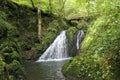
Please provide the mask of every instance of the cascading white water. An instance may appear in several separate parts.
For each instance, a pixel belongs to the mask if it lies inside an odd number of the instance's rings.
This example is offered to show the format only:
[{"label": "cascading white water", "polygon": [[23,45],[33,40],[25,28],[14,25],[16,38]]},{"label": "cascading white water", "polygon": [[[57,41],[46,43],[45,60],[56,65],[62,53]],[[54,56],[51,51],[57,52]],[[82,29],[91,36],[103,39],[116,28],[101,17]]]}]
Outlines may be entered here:
[{"label": "cascading white water", "polygon": [[83,31],[81,30],[79,30],[77,34],[77,40],[76,44],[77,50],[80,48],[80,44],[82,41],[85,35]]},{"label": "cascading white water", "polygon": [[49,61],[60,60],[67,59],[69,57],[68,52],[68,40],[66,35],[66,31],[61,31],[61,32],[50,46],[43,54],[39,59],[37,62],[44,61]]},{"label": "cascading white water", "polygon": [[[41,57],[40,55],[40,57],[37,61],[37,62],[46,61],[54,61],[65,60],[71,58],[69,57],[70,55],[68,53],[68,40],[66,35],[66,31],[61,31],[61,32],[56,38],[54,41],[43,54]],[[72,52],[71,50],[72,54],[76,54],[77,52],[75,51],[79,50],[80,46],[81,43],[83,39],[85,34],[84,33],[82,30],[78,30],[76,34],[75,41],[75,46],[72,46],[73,50]]]}]

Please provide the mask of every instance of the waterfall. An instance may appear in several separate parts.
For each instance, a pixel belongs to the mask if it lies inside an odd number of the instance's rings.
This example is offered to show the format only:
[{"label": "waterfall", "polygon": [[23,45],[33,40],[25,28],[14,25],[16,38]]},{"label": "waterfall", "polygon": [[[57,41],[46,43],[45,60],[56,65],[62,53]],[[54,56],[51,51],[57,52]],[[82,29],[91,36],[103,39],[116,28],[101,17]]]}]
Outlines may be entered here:
[{"label": "waterfall", "polygon": [[71,56],[75,56],[80,52],[78,52],[80,48],[80,46],[83,40],[85,35],[83,30],[77,30],[75,33],[72,44],[70,48],[70,54]]},{"label": "waterfall", "polygon": [[39,59],[37,62],[42,61],[51,61],[58,60],[67,59],[69,57],[68,52],[68,40],[66,35],[66,31],[61,31],[61,32],[56,38],[54,41],[43,54]]},{"label": "waterfall", "polygon": [[54,41],[47,49],[40,57],[37,62],[46,61],[53,61],[64,60],[65,58],[65,60],[70,58],[70,56],[76,56],[74,55],[78,54],[78,50],[80,49],[80,45],[84,37],[84,32],[81,30],[77,30],[74,36],[73,43],[71,46],[71,48],[68,53],[68,47],[69,49],[68,44],[69,46],[68,40],[66,35],[66,31],[64,30],[65,31],[61,31],[61,32],[56,38]]},{"label": "waterfall", "polygon": [[84,32],[82,30],[78,30],[77,35],[77,39],[76,43],[77,51],[80,47],[80,45],[84,37]]}]

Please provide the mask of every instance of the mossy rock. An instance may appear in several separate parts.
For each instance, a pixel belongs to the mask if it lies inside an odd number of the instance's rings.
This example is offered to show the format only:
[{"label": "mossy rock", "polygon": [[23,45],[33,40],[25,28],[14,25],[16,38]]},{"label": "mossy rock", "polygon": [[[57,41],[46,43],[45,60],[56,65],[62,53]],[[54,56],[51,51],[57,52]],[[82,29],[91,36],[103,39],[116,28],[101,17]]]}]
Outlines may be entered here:
[{"label": "mossy rock", "polygon": [[77,30],[77,28],[75,27],[70,27],[69,29],[68,27],[67,33],[68,39],[70,43],[71,44],[72,44],[73,38],[75,34],[75,33]]},{"label": "mossy rock", "polygon": [[[119,44],[120,42],[120,36],[119,38],[120,29],[119,25],[115,25],[117,24],[115,23],[107,17],[105,16],[101,16],[103,17],[99,17],[89,29],[87,34],[82,44],[81,50],[82,48],[82,53],[68,62],[63,68],[63,73],[69,77],[70,76],[77,78],[80,80],[82,78],[84,80],[118,80],[120,79],[118,76],[120,73],[120,68],[119,70],[120,64],[119,66],[120,60],[119,50],[120,48]],[[109,20],[109,22],[105,22]],[[88,78],[86,79],[83,78]]]}]

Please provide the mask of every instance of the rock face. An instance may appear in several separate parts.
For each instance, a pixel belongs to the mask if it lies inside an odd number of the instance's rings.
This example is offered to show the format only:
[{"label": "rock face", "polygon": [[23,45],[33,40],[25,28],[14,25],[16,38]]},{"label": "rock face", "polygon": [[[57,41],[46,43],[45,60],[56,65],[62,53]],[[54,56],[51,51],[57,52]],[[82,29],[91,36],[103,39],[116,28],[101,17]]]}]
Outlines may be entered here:
[{"label": "rock face", "polygon": [[83,40],[85,35],[83,31],[84,30],[77,30],[73,38],[73,41],[71,46],[70,49],[71,50],[70,53],[71,56],[76,56],[77,55],[81,45],[81,43]]}]

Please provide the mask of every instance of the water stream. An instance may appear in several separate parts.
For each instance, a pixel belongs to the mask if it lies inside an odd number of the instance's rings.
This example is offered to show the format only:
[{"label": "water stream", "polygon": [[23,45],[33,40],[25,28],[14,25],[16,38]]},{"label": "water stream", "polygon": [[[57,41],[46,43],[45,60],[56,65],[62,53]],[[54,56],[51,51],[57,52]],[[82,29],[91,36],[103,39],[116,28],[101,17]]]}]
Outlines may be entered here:
[{"label": "water stream", "polygon": [[67,60],[63,60],[61,61],[54,61],[42,62],[38,63],[40,62],[27,62],[26,61],[25,66],[27,72],[27,76],[26,74],[27,77],[26,80],[66,80],[61,71],[61,69],[63,65],[66,61]]},{"label": "water stream", "polygon": [[77,50],[81,49],[80,48],[80,45],[82,41],[83,40],[85,35],[83,31],[82,30],[78,30],[77,32],[77,36],[76,41],[77,39],[76,44]]}]

